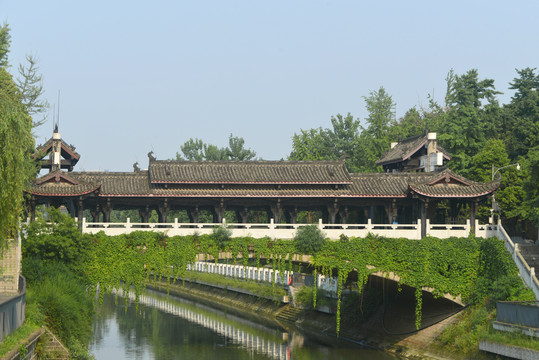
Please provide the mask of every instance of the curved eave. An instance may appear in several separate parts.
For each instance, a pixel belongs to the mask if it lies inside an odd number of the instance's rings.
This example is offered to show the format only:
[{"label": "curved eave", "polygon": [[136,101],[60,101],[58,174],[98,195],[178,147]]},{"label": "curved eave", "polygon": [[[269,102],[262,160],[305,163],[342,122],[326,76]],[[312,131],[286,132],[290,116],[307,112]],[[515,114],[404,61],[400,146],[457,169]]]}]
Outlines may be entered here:
[{"label": "curved eave", "polygon": [[426,197],[437,198],[473,198],[485,196],[489,195],[495,192],[497,188],[498,187],[486,191],[469,194],[464,194],[460,193],[454,194],[434,194],[421,191],[414,187],[410,185],[410,190],[418,194]]},{"label": "curved eave", "polygon": [[100,185],[96,186],[96,187],[86,191],[75,193],[65,194],[67,193],[47,193],[28,190],[26,192],[33,195],[41,196],[45,196],[72,197],[85,195],[94,192],[99,189]]}]

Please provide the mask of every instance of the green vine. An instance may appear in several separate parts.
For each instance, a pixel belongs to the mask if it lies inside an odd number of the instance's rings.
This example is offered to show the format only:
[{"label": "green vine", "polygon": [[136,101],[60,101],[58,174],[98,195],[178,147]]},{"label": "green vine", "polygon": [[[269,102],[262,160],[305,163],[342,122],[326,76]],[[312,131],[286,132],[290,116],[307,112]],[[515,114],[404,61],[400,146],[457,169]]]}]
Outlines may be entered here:
[{"label": "green vine", "polygon": [[[439,239],[428,237],[420,241],[404,239],[390,239],[370,235],[365,238],[348,238],[343,241],[328,241],[311,259],[315,284],[312,301],[315,309],[317,302],[316,276],[320,274],[329,277],[337,271],[337,334],[340,330],[342,290],[351,272],[357,273],[357,290],[361,293],[371,273],[376,272],[398,276],[399,286],[406,285],[416,288],[415,324],[418,329],[421,325],[422,313],[422,287],[433,288],[436,297],[447,293],[465,299],[471,294],[479,269],[481,244],[484,240],[472,237],[464,238]],[[101,233],[92,236],[92,251],[87,267],[88,275],[94,284],[99,284],[102,293],[109,292],[115,287],[124,290],[134,287],[137,296],[142,293],[146,281],[153,273],[155,282],[162,277],[166,278],[167,290],[177,277],[184,277],[188,264],[195,262],[199,255],[203,254],[204,259],[217,262],[219,258],[219,246],[210,235],[176,237],[170,237],[150,232],[134,232],[127,235],[109,237]],[[291,267],[291,259],[297,251],[292,240],[255,239],[246,237],[230,239],[222,250],[229,253],[235,264],[241,255],[243,267],[248,265],[251,254],[258,269],[263,259],[283,276]]]}]

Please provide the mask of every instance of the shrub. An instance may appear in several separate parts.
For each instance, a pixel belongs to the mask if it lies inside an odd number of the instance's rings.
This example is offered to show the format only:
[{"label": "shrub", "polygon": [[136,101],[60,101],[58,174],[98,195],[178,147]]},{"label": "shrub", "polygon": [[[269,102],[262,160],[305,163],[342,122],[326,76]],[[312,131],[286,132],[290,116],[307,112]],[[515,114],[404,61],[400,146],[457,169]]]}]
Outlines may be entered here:
[{"label": "shrub", "polygon": [[219,226],[214,228],[212,232],[212,236],[213,240],[217,243],[218,247],[220,250],[224,250],[230,240],[232,233],[232,231],[225,226],[223,225],[224,226]]},{"label": "shrub", "polygon": [[295,238],[294,238],[296,250],[298,253],[307,254],[313,255],[320,251],[327,240],[322,232],[317,225],[310,225],[299,228],[297,231]]}]

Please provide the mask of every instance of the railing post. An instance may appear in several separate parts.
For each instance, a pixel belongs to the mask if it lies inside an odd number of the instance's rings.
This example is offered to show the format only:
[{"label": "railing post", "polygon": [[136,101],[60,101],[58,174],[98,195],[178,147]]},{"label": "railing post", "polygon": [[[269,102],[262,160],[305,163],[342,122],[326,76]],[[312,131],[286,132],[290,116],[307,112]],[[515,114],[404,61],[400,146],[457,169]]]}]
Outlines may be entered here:
[{"label": "railing post", "polygon": [[86,220],[84,216],[82,219],[82,233],[85,233],[86,227]]},{"label": "railing post", "polygon": [[367,231],[370,232],[372,231],[372,219],[370,218],[368,218],[367,227]]},{"label": "railing post", "polygon": [[318,226],[319,230],[323,230],[323,225],[322,220],[320,217],[319,220]]},{"label": "railing post", "polygon": [[178,229],[178,218],[175,218],[174,221],[174,228],[177,229]]},{"label": "railing post", "polygon": [[418,218],[417,222],[416,235],[417,239],[421,240],[422,239],[421,232],[422,226],[422,222],[421,218]]}]

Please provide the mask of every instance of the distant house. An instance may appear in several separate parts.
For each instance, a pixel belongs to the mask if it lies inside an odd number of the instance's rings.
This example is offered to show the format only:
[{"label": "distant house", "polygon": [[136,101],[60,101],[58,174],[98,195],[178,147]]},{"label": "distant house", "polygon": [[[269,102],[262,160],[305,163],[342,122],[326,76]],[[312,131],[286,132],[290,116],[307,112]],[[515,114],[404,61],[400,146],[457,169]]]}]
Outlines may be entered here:
[{"label": "distant house", "polygon": [[391,144],[391,149],[384,154],[382,158],[375,162],[377,166],[382,166],[385,172],[415,172],[419,171],[426,172],[433,172],[443,167],[445,161],[451,160],[451,157],[442,147],[437,145],[437,133],[427,132],[423,134],[411,137]]}]

